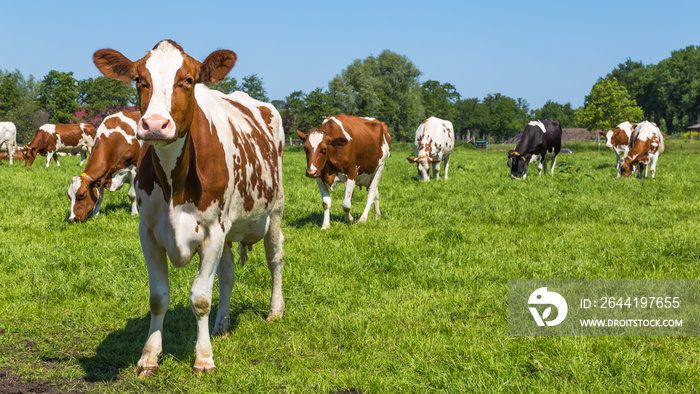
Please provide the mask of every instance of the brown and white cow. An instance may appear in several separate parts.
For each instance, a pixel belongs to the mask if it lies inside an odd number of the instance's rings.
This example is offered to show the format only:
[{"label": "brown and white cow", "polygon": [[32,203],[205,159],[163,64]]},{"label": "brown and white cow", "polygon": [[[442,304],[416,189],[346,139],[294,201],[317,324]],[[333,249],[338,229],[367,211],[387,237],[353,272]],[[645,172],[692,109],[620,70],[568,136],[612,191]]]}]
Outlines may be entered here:
[{"label": "brown and white cow", "polygon": [[[630,138],[630,150],[623,160],[618,176],[629,177],[634,171],[638,171],[638,178],[647,178],[650,169],[652,179],[655,177],[656,167],[660,154],[664,152],[665,148],[663,135],[658,127],[653,122],[643,121],[636,126]],[[644,170],[644,175],[641,174]]]},{"label": "brown and white cow", "polygon": [[284,310],[281,281],[283,262],[283,239],[281,224],[284,202],[282,175],[284,133],[280,115],[272,105],[258,101],[241,92],[225,95],[204,85],[223,79],[235,64],[237,57],[233,51],[216,50],[201,63],[188,55],[173,40],[160,41],[145,57],[133,62],[114,49],[100,49],[92,56],[95,64],[106,77],[136,84],[142,116],[138,124],[137,137],[150,144],[138,167],[136,178],[136,191],[140,214],[139,235],[149,275],[151,322],[148,338],[137,366],[139,376],[150,376],[158,367],[158,357],[162,350],[163,320],[169,305],[168,260],[177,268],[186,266],[197,252],[201,258],[191,289],[190,301],[198,326],[194,371],[215,370],[208,326],[214,279],[218,273],[220,297],[213,335],[224,334],[230,329],[229,306],[234,279],[234,258],[231,248],[233,243],[238,244],[242,264],[247,260],[247,250],[263,239],[272,288],[268,320],[281,317]]},{"label": "brown and white cow", "polygon": [[354,218],[350,215],[353,193],[356,185],[368,187],[367,205],[358,221],[366,222],[370,208],[374,204],[376,220],[380,218],[378,186],[391,145],[391,136],[385,123],[372,118],[362,118],[343,114],[326,118],[320,128],[311,130],[307,133],[297,130],[298,136],[303,140],[307,161],[306,176],[316,180],[321,193],[324,212],[322,229],[330,228],[330,208],[331,204],[330,191],[333,191],[338,182],[345,183],[345,196],[342,204],[346,222],[353,222]]},{"label": "brown and white cow", "polygon": [[605,146],[608,148],[612,148],[616,154],[618,175],[624,157],[626,157],[629,151],[629,143],[631,135],[637,124],[626,121],[617,125],[614,130],[610,130],[604,133],[601,130],[600,135],[606,138],[606,142]]},{"label": "brown and white cow", "polygon": [[17,150],[16,133],[16,126],[11,122],[0,122],[0,147],[4,146],[7,153],[7,157],[11,166],[14,162],[15,152]]},{"label": "brown and white cow", "polygon": [[134,183],[136,169],[142,149],[142,143],[136,137],[137,124],[141,117],[141,112],[119,112],[105,118],[97,130],[94,146],[83,173],[79,176],[74,176],[68,191],[68,195],[71,200],[70,222],[84,222],[90,215],[98,216],[105,189],[113,192],[118,190],[126,183],[130,184],[128,195],[132,202],[131,215],[138,215]]},{"label": "brown and white cow", "polygon": [[415,144],[415,158],[408,157],[407,160],[417,164],[418,174],[418,180],[429,181],[429,166],[432,166],[432,174],[435,179],[439,179],[440,164],[442,160],[445,165],[444,178],[448,180],[448,174],[450,158],[454,145],[454,131],[452,122],[435,117],[430,117],[421,123],[416,131]]},{"label": "brown and white cow", "polygon": [[48,167],[52,156],[58,167],[60,165],[56,153],[60,152],[67,153],[80,153],[81,157],[80,167],[84,164],[88,153],[93,147],[96,130],[94,126],[84,123],[78,124],[45,124],[40,127],[32,140],[27,146],[20,148],[23,154],[26,166],[31,166],[38,154],[47,156],[46,167]]}]

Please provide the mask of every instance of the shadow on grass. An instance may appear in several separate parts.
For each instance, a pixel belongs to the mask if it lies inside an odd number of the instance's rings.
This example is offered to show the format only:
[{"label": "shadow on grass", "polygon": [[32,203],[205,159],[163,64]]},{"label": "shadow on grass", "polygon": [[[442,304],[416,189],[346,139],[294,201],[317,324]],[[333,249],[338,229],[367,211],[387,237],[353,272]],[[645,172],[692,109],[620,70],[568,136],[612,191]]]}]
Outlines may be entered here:
[{"label": "shadow on grass", "polygon": [[[286,225],[296,228],[302,228],[311,224],[319,228],[320,228],[323,223],[323,210],[318,211],[304,217],[300,217],[286,221]],[[330,220],[331,224],[336,222],[343,223],[344,214],[336,214],[330,213]],[[354,219],[358,220],[359,216]]]},{"label": "shadow on grass", "polygon": [[108,214],[114,212],[118,212],[123,211],[129,213],[131,212],[131,201],[123,201],[121,202],[112,202],[106,205],[101,207],[101,214]]},{"label": "shadow on grass", "polygon": [[[98,346],[93,357],[78,357],[77,359],[85,371],[84,380],[88,382],[112,382],[118,380],[120,373],[132,374],[136,371],[123,371],[130,366],[135,366],[141,356],[142,349],[145,344],[150,326],[150,313],[140,318],[128,319],[125,328],[111,332]],[[166,312],[163,331],[163,354],[160,359],[169,356],[179,360],[185,360],[194,355],[194,346],[197,334],[196,321],[189,304],[176,306]],[[252,305],[244,304],[236,304],[236,310],[231,310],[231,331],[236,330],[239,324],[239,316],[243,314],[254,313],[264,320],[267,316]],[[210,314],[209,328],[211,333],[216,315],[216,309],[219,305],[215,305]]]}]

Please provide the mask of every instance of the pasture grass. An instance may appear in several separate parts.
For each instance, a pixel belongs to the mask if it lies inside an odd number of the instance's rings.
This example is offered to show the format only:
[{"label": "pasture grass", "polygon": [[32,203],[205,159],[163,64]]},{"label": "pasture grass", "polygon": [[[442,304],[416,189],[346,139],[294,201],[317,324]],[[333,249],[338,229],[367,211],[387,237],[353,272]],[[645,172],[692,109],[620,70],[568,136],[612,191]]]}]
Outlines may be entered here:
[{"label": "pasture grass", "polygon": [[[349,225],[342,223],[342,186],[332,194],[331,229],[321,232],[321,199],[315,182],[304,177],[305,157],[297,147],[286,151],[284,177],[286,204],[283,222],[285,258],[283,286],[287,310],[282,320],[266,323],[270,286],[262,245],[255,245],[248,264],[238,269],[231,305],[232,330],[229,336],[212,339],[217,372],[198,376],[191,371],[197,327],[189,303],[189,289],[198,265],[197,257],[185,269],[170,269],[171,303],[165,321],[164,352],[159,373],[152,379],[138,380],[133,373],[149,328],[148,278],[137,234],[138,218],[131,217],[126,190],[106,194],[102,214],[81,224],[69,224],[67,189],[71,177],[80,173],[77,157],[61,158],[61,167],[0,163],[0,375],[28,383],[55,385],[61,391],[109,392],[333,392],[696,392],[700,386],[700,343],[696,337],[510,337],[507,330],[508,279],[700,278],[700,211],[696,199],[700,174],[695,168],[700,156],[700,142],[669,140],[655,180],[615,179],[614,154],[591,143],[564,144],[576,153],[559,157],[555,177],[537,177],[534,165],[527,180],[510,180],[504,151],[484,151],[458,146],[453,155],[449,181],[416,182],[416,167],[405,160],[414,151],[412,145],[395,143],[380,186],[381,220]],[[357,219],[364,207],[365,190],[356,191],[352,213]]]}]

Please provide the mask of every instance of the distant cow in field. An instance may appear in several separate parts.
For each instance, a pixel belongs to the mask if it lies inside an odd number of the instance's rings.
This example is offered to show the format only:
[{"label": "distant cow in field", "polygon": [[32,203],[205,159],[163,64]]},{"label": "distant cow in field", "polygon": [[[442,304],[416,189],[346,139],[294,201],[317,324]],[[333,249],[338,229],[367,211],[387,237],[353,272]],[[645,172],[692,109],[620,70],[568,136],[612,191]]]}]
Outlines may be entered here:
[{"label": "distant cow in field", "polygon": [[[629,177],[634,171],[638,171],[638,178],[647,178],[650,169],[652,179],[655,177],[656,167],[660,154],[664,152],[665,148],[663,135],[658,127],[654,123],[647,121],[643,121],[636,126],[630,138],[630,150],[624,158],[618,176]],[[644,170],[644,175],[641,174]]]},{"label": "distant cow in field", "polygon": [[306,176],[316,180],[321,193],[324,212],[322,229],[328,229],[330,225],[330,212],[331,201],[330,194],[339,182],[345,183],[345,194],[342,205],[345,215],[344,221],[350,223],[355,220],[350,213],[355,185],[364,186],[368,189],[367,204],[358,222],[366,222],[372,203],[375,209],[375,220],[380,218],[378,186],[391,145],[391,137],[386,123],[370,118],[362,118],[343,114],[326,118],[320,128],[310,130],[306,133],[297,130],[298,136],[303,140],[307,163]]},{"label": "distant cow in field", "polygon": [[0,147],[5,146],[7,153],[7,157],[11,166],[14,161],[14,155],[17,148],[16,137],[16,126],[11,122],[0,122]]},{"label": "distant cow in field", "polygon": [[600,132],[601,136],[606,137],[606,142],[605,146],[608,148],[612,148],[616,154],[618,175],[619,177],[619,172],[622,161],[629,151],[629,143],[631,135],[637,124],[626,121],[617,125],[615,129],[604,132]]},{"label": "distant cow in field", "polygon": [[435,179],[439,179],[440,164],[442,160],[445,165],[444,174],[444,178],[448,180],[448,173],[451,153],[454,147],[454,129],[451,122],[434,117],[430,117],[421,123],[416,131],[415,144],[415,158],[408,157],[407,160],[417,164],[418,174],[418,180],[429,181],[429,167],[432,166],[432,174]]},{"label": "distant cow in field", "polygon": [[543,170],[546,166],[546,161],[551,159],[551,175],[553,176],[556,163],[556,158],[561,149],[562,130],[559,122],[551,120],[537,120],[527,123],[521,139],[514,150],[509,151],[508,158],[508,166],[511,170],[511,178],[525,178],[527,175],[527,168],[529,163],[539,162],[538,167],[538,174],[541,175]]},{"label": "distant cow in field", "polygon": [[105,118],[103,122],[97,129],[94,146],[83,173],[79,176],[74,176],[68,191],[68,195],[71,200],[71,210],[69,220],[73,222],[84,222],[90,215],[94,216],[98,215],[104,195],[104,190],[115,191],[120,189],[125,183],[130,184],[128,195],[132,202],[131,214],[137,216],[138,212],[133,179],[135,178],[137,165],[143,145],[136,137],[137,124],[141,117],[141,112],[119,112]]},{"label": "distant cow in field", "polygon": [[186,266],[195,254],[199,254],[199,267],[191,288],[190,301],[197,323],[194,370],[202,372],[216,370],[208,328],[215,274],[219,277],[219,302],[212,335],[224,335],[230,330],[229,304],[235,277],[232,244],[238,244],[241,264],[247,260],[247,251],[263,239],[272,291],[267,320],[279,319],[285,310],[282,292],[283,240],[281,221],[284,205],[282,175],[284,136],[281,117],[273,105],[256,100],[241,91],[226,95],[204,85],[222,80],[236,63],[237,55],[230,50],[216,50],[201,63],[185,53],[177,43],[167,40],[160,42],[142,59],[133,62],[114,49],[99,49],[93,56],[94,63],[105,76],[136,85],[142,116],[138,123],[137,137],[150,144],[139,164],[136,177],[136,192],[140,215],[139,235],[149,275],[151,322],[148,338],[137,366],[138,376],[151,376],[158,368],[158,357],[162,353],[163,323],[169,303],[168,260],[177,268]]},{"label": "distant cow in field", "polygon": [[30,143],[25,147],[20,148],[23,154],[26,166],[31,166],[37,155],[46,155],[46,167],[48,167],[52,157],[58,166],[60,166],[56,153],[60,152],[67,153],[80,153],[81,157],[80,167],[84,164],[88,153],[93,147],[96,130],[94,126],[84,123],[78,124],[45,124],[41,126]]}]

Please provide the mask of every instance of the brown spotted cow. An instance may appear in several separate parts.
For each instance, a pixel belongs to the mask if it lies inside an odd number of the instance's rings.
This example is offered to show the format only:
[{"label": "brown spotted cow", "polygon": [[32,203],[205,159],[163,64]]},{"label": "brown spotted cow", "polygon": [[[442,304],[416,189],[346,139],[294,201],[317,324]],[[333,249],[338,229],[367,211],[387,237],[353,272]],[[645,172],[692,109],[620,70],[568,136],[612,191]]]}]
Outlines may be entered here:
[{"label": "brown spotted cow", "polygon": [[606,138],[606,142],[605,146],[610,149],[611,147],[616,154],[618,175],[619,177],[619,172],[623,159],[629,153],[629,143],[631,135],[637,124],[626,121],[617,125],[614,130],[610,130],[604,133],[601,130],[600,135]]},{"label": "brown spotted cow", "polygon": [[650,169],[652,180],[655,176],[656,168],[659,156],[663,153],[665,148],[663,135],[658,127],[654,123],[647,121],[643,121],[636,126],[630,138],[630,148],[621,165],[618,176],[628,177],[638,170],[638,178],[647,178]]},{"label": "brown spotted cow", "polygon": [[408,157],[407,160],[417,164],[418,172],[418,180],[429,181],[429,170],[432,165],[432,174],[435,179],[439,179],[440,163],[444,162],[445,166],[444,179],[448,179],[448,173],[451,153],[454,147],[454,131],[452,122],[435,117],[430,117],[421,123],[416,131],[415,144],[415,157]]},{"label": "brown spotted cow", "polygon": [[96,130],[94,126],[84,123],[78,124],[45,124],[40,127],[32,140],[27,146],[20,148],[25,160],[25,166],[31,166],[38,154],[47,156],[46,167],[48,167],[52,156],[58,167],[60,165],[56,153],[80,153],[81,157],[80,167],[84,164],[88,153],[93,147]]},{"label": "brown spotted cow", "polygon": [[185,267],[197,252],[200,258],[199,267],[191,288],[190,301],[197,323],[194,371],[216,370],[208,329],[214,279],[218,273],[220,295],[213,335],[226,334],[230,329],[229,306],[234,279],[234,258],[231,247],[238,244],[241,264],[247,260],[247,253],[253,244],[263,240],[271,281],[272,292],[267,320],[271,321],[284,315],[284,302],[282,293],[283,243],[281,224],[284,202],[282,171],[284,132],[280,115],[273,105],[255,100],[241,91],[226,95],[204,85],[223,79],[236,63],[236,54],[228,50],[216,50],[201,63],[186,54],[177,43],[164,39],[142,58],[133,62],[114,49],[99,49],[93,56],[94,63],[105,76],[136,85],[142,117],[138,123],[137,137],[150,145],[140,162],[135,180],[140,216],[139,235],[149,275],[151,322],[148,338],[137,366],[138,376],[149,376],[158,369],[158,358],[162,351],[162,334],[164,317],[169,305],[168,258],[174,267]]},{"label": "brown spotted cow", "polygon": [[133,180],[136,174],[136,169],[142,149],[142,143],[136,137],[137,124],[141,117],[141,112],[119,112],[105,118],[97,130],[94,146],[83,173],[79,176],[74,176],[68,191],[68,195],[71,200],[70,222],[85,222],[89,216],[98,216],[105,189],[113,192],[118,190],[126,183],[130,184],[128,195],[132,202],[131,215],[138,215],[134,185]]},{"label": "brown spotted cow", "polygon": [[353,194],[356,185],[368,187],[367,203],[359,221],[366,222],[372,203],[375,209],[375,220],[380,218],[378,186],[391,145],[391,137],[386,123],[370,118],[363,118],[342,114],[326,118],[320,128],[311,130],[307,133],[297,130],[298,136],[303,140],[307,161],[306,176],[316,180],[321,193],[324,212],[322,229],[330,228],[330,208],[331,204],[330,191],[333,191],[338,182],[345,182],[345,195],[342,205],[347,223],[355,220],[350,213]]}]

